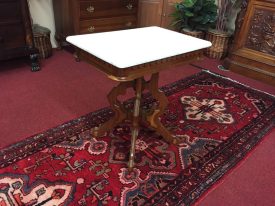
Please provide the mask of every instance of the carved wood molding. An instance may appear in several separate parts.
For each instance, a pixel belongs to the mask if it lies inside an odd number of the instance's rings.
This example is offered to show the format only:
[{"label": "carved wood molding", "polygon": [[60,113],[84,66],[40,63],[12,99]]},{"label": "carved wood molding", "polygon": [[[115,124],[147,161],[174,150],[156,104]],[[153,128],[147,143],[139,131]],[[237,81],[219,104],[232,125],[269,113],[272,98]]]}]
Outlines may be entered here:
[{"label": "carved wood molding", "polygon": [[249,48],[250,49],[258,51],[272,55],[275,55],[275,11],[273,10],[269,10],[256,8],[254,13],[251,19],[251,23],[248,31],[248,35],[246,40],[245,47]]}]

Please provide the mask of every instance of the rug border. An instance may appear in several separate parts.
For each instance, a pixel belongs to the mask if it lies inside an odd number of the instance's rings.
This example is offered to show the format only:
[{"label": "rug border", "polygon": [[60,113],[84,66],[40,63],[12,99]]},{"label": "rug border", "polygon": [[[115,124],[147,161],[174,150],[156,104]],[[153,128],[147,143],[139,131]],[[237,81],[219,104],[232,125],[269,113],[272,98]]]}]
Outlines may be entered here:
[{"label": "rug border", "polygon": [[[248,155],[252,150],[256,148],[259,143],[264,140],[264,138],[268,132],[270,132],[275,125],[275,117],[274,106],[268,109],[273,113],[271,113],[272,117],[270,119],[269,124],[263,124],[262,130],[257,136],[257,138],[252,139],[250,143],[246,144],[247,145],[242,147],[250,146],[242,153],[242,155],[237,158],[233,159],[230,165],[224,169],[218,177],[215,172],[214,174],[209,176],[207,180],[206,179],[207,184],[205,184],[203,188],[201,187],[193,189],[195,190],[190,191],[188,197],[183,197],[180,201],[173,205],[174,206],[184,205],[186,206],[194,204],[202,195],[206,192],[217,182],[223,178],[225,174],[231,170],[240,163],[242,159]],[[235,83],[237,87],[243,89],[251,91],[258,93],[262,93],[268,96],[275,101],[275,96],[266,92],[256,89],[227,77],[211,71],[204,69],[201,71],[212,75],[215,77],[221,78],[226,81],[231,83]],[[173,197],[173,192],[178,192],[177,187],[172,188],[168,185],[162,189],[166,194],[162,197],[157,197],[155,201],[153,196],[149,201],[150,203],[144,205],[155,205],[155,206],[159,205],[163,205],[165,201],[165,197],[168,199]],[[248,129],[246,127],[239,131],[237,132],[239,133],[243,131]],[[267,110],[263,115],[263,118],[267,113],[271,112]],[[256,119],[255,121],[260,122],[260,119]],[[250,124],[246,126],[251,127]],[[205,162],[206,165],[209,162]],[[224,167],[225,165],[219,166]],[[220,168],[215,170],[219,170]]]},{"label": "rug border", "polygon": [[[267,125],[269,126],[264,126],[263,130],[257,136],[257,137],[246,143],[242,148],[243,149],[245,148],[244,152],[240,153],[236,156],[232,156],[230,164],[227,162],[221,165],[215,169],[221,173],[217,175],[214,171],[212,175],[208,176],[207,180],[204,181],[206,184],[196,187],[192,190],[187,193],[188,195],[181,198],[182,199],[172,206],[178,206],[182,205],[187,206],[194,204],[197,200],[215,184],[223,178],[229,171],[234,169],[238,164],[242,162],[243,158],[247,157],[249,153],[259,145],[264,139],[267,133],[271,131],[271,130],[275,125],[275,114],[272,119],[270,119],[271,123]],[[159,192],[163,191],[164,195],[157,196],[159,193],[152,197],[148,201],[144,206],[157,206],[168,205],[167,200],[174,196],[173,193],[177,193],[179,190],[178,188],[182,185],[178,185],[175,181],[169,184],[176,184],[173,186],[167,185]],[[177,178],[181,177],[182,179],[186,178],[186,180],[197,177],[197,172],[196,172],[188,176],[184,174],[180,173]],[[211,160],[216,158],[221,154],[219,153],[212,158],[204,163],[204,165],[210,164]],[[179,180],[179,182],[183,182],[185,180]],[[192,168],[195,172],[196,168]],[[220,168],[223,168],[222,173]],[[263,124],[266,125],[268,124]]]},{"label": "rug border", "polygon": [[193,204],[195,205],[200,204],[201,201],[213,190],[221,184],[222,184],[226,177],[230,175],[233,171],[241,166],[252,154],[254,150],[257,150],[258,146],[264,142],[265,140],[266,142],[266,138],[272,131],[272,127],[257,143],[257,144],[248,151],[243,158],[239,161],[232,167],[213,184],[197,198]]},{"label": "rug border", "polygon": [[207,69],[202,69],[202,71],[209,73],[215,76],[217,76],[221,78],[225,79],[238,84],[243,86],[249,89],[251,89],[255,91],[260,92],[275,98],[275,95],[272,94],[261,90],[259,89],[254,88],[246,84],[240,82],[236,80],[233,80],[233,79],[218,73],[211,71]]},{"label": "rug border", "polygon": [[[246,84],[242,83],[239,81],[233,79],[222,74],[220,74],[216,72],[214,72],[209,69],[207,69],[201,66],[191,63],[190,64],[190,65],[199,69],[202,71],[212,74],[215,76],[217,76],[230,81],[233,82],[234,82],[247,88],[263,93],[270,96],[275,97],[275,94],[272,94],[259,89],[254,88]],[[224,71],[226,71],[225,69]],[[270,86],[269,84],[268,86]]]}]

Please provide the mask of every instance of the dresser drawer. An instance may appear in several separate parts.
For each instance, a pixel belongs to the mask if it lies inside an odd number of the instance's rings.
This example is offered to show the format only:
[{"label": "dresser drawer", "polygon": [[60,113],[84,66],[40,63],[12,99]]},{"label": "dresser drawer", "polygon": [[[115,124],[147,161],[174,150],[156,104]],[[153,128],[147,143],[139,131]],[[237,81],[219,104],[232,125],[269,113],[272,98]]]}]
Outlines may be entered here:
[{"label": "dresser drawer", "polygon": [[0,48],[6,49],[10,49],[23,46],[26,44],[24,28],[22,24],[12,24],[6,25],[0,24]]},{"label": "dresser drawer", "polygon": [[17,1],[19,0],[11,0],[7,1],[7,0],[2,1],[0,0],[0,21],[3,22],[9,21],[12,20],[17,20],[23,18],[21,17],[22,13],[21,10],[21,6],[20,2]]},{"label": "dresser drawer", "polygon": [[102,18],[105,18],[117,16],[125,16],[135,14],[137,13],[137,1],[117,0],[111,0],[113,1],[107,0],[99,0],[97,1],[79,1],[80,11],[80,19]]},{"label": "dresser drawer", "polygon": [[81,21],[80,22],[80,34],[84,34],[97,32],[101,32],[119,30],[133,28],[137,26],[137,21],[136,16],[124,16],[122,17],[106,18]]}]

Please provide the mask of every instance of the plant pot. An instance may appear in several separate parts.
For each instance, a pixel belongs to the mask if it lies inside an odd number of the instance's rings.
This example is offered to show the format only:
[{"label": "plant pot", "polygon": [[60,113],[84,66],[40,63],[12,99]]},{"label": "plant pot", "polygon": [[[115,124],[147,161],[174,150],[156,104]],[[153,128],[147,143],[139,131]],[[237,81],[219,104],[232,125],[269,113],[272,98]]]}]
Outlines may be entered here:
[{"label": "plant pot", "polygon": [[205,55],[210,58],[218,59],[222,59],[226,57],[228,50],[229,40],[231,36],[229,33],[225,33],[219,32],[215,30],[209,30],[206,34],[206,40],[210,41],[212,44],[212,46],[210,48],[206,49]]},{"label": "plant pot", "polygon": [[205,35],[206,34],[202,31],[194,31],[196,30],[192,31],[187,29],[183,29],[182,28],[181,33],[192,36],[197,38],[204,39]]}]

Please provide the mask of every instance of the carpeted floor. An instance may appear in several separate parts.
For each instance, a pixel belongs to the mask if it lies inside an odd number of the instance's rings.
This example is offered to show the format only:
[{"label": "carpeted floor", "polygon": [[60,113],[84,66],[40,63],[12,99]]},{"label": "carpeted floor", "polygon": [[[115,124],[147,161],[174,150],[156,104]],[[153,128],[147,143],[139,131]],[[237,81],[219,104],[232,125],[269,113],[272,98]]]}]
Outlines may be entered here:
[{"label": "carpeted floor", "polygon": [[[5,146],[24,138],[30,134],[20,136],[20,134],[38,132],[41,127],[41,131],[54,126],[48,125],[52,123],[56,126],[59,121],[63,122],[81,115],[86,113],[87,108],[99,108],[103,105],[108,105],[105,99],[98,97],[95,100],[88,91],[94,94],[95,92],[102,93],[102,96],[106,95],[109,90],[113,86],[113,82],[108,81],[104,75],[93,73],[89,73],[90,71],[85,63],[81,63],[77,64],[78,70],[76,71],[74,67],[76,64],[70,57],[71,56],[63,52],[57,54],[59,60],[45,62],[47,70],[43,70],[39,73],[28,73],[26,65],[19,68],[16,64],[14,69],[10,68],[1,72],[0,77],[0,85],[3,90],[1,101],[1,111],[1,125],[6,126],[1,128],[1,134],[5,134],[5,129],[7,133],[6,137],[1,135],[1,145]],[[162,76],[161,83],[163,84],[177,78],[187,76],[198,71],[195,67],[188,66],[183,68],[175,68],[172,75],[167,72]],[[258,88],[262,87],[265,91],[272,92],[274,88],[264,85],[249,79],[246,83],[251,83]],[[205,67],[213,66],[212,60],[206,60],[197,64]],[[221,200],[217,196],[211,200],[215,201],[220,200],[220,204],[225,202],[223,196]],[[204,200],[199,203],[202,205],[208,205],[207,198],[212,195],[210,194]],[[94,74],[97,78],[93,78],[93,82],[89,81],[88,75]],[[261,201],[260,199],[253,205],[262,205],[259,203],[265,203],[266,199]],[[272,192],[272,186],[265,188]],[[18,110],[11,112],[16,106]],[[43,115],[37,115],[37,113],[43,113]],[[267,169],[262,168],[264,172]],[[93,101],[90,105],[91,98]],[[193,201],[189,199],[185,201]],[[226,203],[222,205],[230,205]],[[18,75],[11,75],[14,73]],[[240,196],[238,193],[236,196]]]}]

